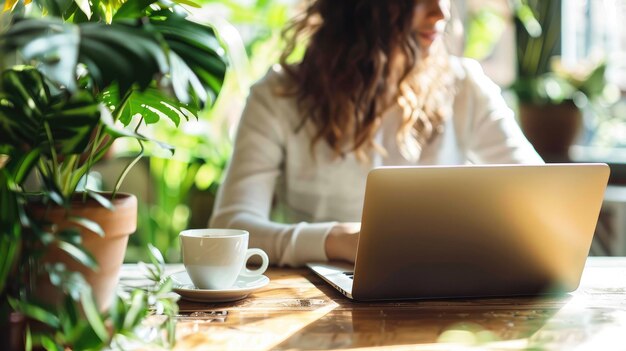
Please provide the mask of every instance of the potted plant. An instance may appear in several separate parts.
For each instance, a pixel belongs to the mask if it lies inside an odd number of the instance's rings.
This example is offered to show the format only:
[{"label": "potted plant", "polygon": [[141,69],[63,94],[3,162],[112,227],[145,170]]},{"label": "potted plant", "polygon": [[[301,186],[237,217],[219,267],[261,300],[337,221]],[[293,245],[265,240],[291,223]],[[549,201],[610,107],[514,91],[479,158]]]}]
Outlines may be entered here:
[{"label": "potted plant", "polygon": [[[80,302],[89,322],[94,321],[92,287],[101,311],[107,309],[127,239],[136,222],[136,200],[133,196],[116,194],[120,183],[129,168],[142,156],[142,151],[122,173],[111,194],[94,192],[87,185],[90,171],[118,138],[132,138],[141,144],[151,139],[139,132],[141,125],[160,123],[167,119],[178,126],[181,119],[193,118],[198,110],[213,102],[221,87],[226,67],[223,51],[212,29],[188,19],[184,10],[174,2],[153,0],[97,1],[48,0],[32,4],[28,15],[24,15],[23,6],[16,0],[7,0],[3,6],[15,14],[0,37],[0,152],[0,197],[2,204],[0,215],[0,315],[4,317],[13,309],[50,326],[53,332],[38,341],[52,345],[77,342],[67,336],[55,339],[54,330],[62,329],[52,316],[66,314],[71,303],[51,305],[35,294],[40,281],[37,276],[43,274],[61,295]],[[111,275],[105,287],[90,278],[83,284],[81,271],[86,274],[99,267]],[[35,173],[41,187],[34,190],[26,188],[26,180]],[[120,213],[125,219],[88,219],[94,213],[108,215]],[[118,247],[109,247],[107,253],[99,254],[93,250],[108,247],[103,240],[114,237]],[[123,223],[124,230],[116,234],[102,230]],[[105,339],[97,323],[90,323],[92,332]],[[70,258],[60,264],[54,252]],[[61,221],[50,217],[57,212]],[[93,278],[103,277],[104,273],[96,273]]]},{"label": "potted plant", "polygon": [[511,87],[518,99],[520,124],[526,136],[543,158],[549,162],[569,161],[568,150],[581,131],[582,123],[581,109],[589,106],[598,113],[602,105],[607,103],[606,98],[610,89],[605,80],[606,63],[601,59],[590,60],[586,63],[578,63],[576,67],[566,67],[559,57],[561,37],[561,1],[512,0],[515,13],[517,48],[517,79]]}]

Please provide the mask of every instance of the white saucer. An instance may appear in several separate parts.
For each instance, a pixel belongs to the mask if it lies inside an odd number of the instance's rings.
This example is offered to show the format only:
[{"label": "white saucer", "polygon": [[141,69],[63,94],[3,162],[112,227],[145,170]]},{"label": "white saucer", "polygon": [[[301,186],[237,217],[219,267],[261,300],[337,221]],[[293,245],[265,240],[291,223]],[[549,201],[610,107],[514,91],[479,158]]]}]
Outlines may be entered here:
[{"label": "white saucer", "polygon": [[201,289],[194,286],[186,271],[182,271],[174,273],[170,276],[173,282],[173,291],[179,294],[183,298],[191,301],[206,302],[226,302],[239,300],[244,298],[254,291],[267,285],[270,280],[267,276],[263,275],[252,277],[239,277],[232,288],[215,290]]}]

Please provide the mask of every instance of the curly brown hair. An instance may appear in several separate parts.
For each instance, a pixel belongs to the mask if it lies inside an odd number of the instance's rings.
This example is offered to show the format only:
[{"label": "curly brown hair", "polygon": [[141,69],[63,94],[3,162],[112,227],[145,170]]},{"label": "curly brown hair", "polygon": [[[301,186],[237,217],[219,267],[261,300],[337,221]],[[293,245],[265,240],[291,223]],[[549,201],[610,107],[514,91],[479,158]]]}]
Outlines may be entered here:
[{"label": "curly brown hair", "polygon": [[[302,124],[309,120],[317,127],[317,133],[312,140],[311,148],[321,140],[326,140],[336,156],[342,156],[353,150],[360,159],[368,159],[368,152],[374,149],[384,152],[381,146],[375,144],[374,139],[383,112],[394,104],[399,104],[403,110],[403,121],[397,135],[397,141],[401,151],[407,159],[417,159],[422,146],[441,130],[444,121],[450,113],[453,90],[453,76],[449,66],[447,50],[440,41],[434,43],[428,56],[421,55],[416,36],[412,27],[415,0],[311,0],[302,15],[296,18],[286,30],[287,46],[281,57],[281,65],[294,82],[293,89],[287,92],[297,97],[299,107],[305,112]],[[302,40],[309,40],[302,62],[294,65],[288,64],[287,60]]]}]

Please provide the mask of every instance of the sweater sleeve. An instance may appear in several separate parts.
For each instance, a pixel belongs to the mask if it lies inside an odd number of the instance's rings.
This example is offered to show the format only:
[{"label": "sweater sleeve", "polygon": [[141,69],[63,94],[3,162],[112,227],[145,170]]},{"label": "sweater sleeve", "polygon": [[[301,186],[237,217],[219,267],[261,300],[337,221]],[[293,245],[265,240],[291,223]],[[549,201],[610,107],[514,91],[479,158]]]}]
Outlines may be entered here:
[{"label": "sweater sleeve", "polygon": [[501,94],[500,88],[490,79],[484,73],[478,62],[464,58],[463,62],[467,76],[466,83],[473,100],[471,125],[469,129],[468,146],[469,158],[476,163],[515,163],[538,164],[544,163],[531,144],[527,140],[515,119],[513,111],[509,108]]},{"label": "sweater sleeve", "polygon": [[287,116],[278,115],[287,111],[276,108],[278,98],[272,92],[271,77],[267,77],[253,86],[250,93],[239,124],[232,157],[226,172],[224,180],[218,192],[214,211],[209,227],[232,228],[248,230],[250,234],[249,247],[261,248],[269,255],[271,265],[301,266],[307,262],[318,261],[326,261],[325,245],[326,236],[336,222],[283,224],[271,221],[270,214],[277,181],[284,168],[287,135],[290,131]]}]

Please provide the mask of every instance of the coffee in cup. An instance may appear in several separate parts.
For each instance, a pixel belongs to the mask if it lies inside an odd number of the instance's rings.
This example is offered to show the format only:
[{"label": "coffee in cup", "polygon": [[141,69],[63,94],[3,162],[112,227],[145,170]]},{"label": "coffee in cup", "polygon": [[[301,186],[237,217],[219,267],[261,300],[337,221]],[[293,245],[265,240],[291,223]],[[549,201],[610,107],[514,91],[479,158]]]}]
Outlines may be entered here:
[{"label": "coffee in cup", "polygon": [[[179,236],[184,265],[191,280],[197,288],[214,290],[219,289],[227,289],[233,286],[239,276],[253,277],[263,274],[269,265],[269,258],[263,250],[256,248],[248,248],[249,234],[246,230],[228,229],[191,229],[182,231]],[[260,268],[253,270],[248,269],[246,264],[251,257],[256,255],[260,256],[262,262]]]}]

